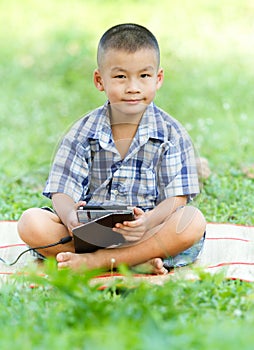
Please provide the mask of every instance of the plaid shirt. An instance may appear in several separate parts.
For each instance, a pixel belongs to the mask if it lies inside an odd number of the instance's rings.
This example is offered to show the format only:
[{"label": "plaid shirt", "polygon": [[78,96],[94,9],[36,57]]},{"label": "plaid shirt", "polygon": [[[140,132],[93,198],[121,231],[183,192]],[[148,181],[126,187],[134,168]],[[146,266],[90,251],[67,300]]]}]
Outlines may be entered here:
[{"label": "plaid shirt", "polygon": [[75,202],[83,199],[90,204],[124,204],[130,206],[138,206],[144,208],[151,208],[168,197],[185,195],[191,197],[199,192],[198,178],[193,146],[187,133],[180,123],[171,117],[152,103],[146,109],[138,127],[137,131],[126,156],[122,159],[114,144],[110,123],[108,103],[91,112],[75,123],[63,139],[57,152],[43,194],[50,198],[53,193],[64,193],[73,198]]}]

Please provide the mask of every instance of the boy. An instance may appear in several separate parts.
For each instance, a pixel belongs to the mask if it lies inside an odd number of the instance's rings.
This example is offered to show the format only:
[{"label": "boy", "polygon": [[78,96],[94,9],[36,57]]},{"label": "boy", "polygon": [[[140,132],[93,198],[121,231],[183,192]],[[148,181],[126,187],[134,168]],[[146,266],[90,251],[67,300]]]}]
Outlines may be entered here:
[{"label": "boy", "polygon": [[189,136],[178,122],[156,106],[153,102],[156,92],[163,84],[163,71],[160,67],[160,53],[157,41],[153,34],[144,27],[136,24],[121,24],[111,28],[105,32],[99,43],[97,55],[98,67],[94,73],[94,84],[99,91],[104,91],[108,100],[105,105],[89,113],[76,123],[63,139],[57,153],[43,194],[52,199],[54,212],[36,208],[28,209],[19,220],[18,227],[20,237],[31,247],[46,245],[72,234],[72,229],[79,225],[76,212],[79,206],[83,205],[123,204],[134,207],[135,220],[116,224],[112,230],[124,236],[129,244],[116,248],[100,249],[93,253],[75,254],[73,242],[38,251],[45,256],[55,256],[60,268],[78,269],[83,266],[89,269],[100,268],[110,269],[113,261],[115,267],[122,263],[133,266],[149,262],[155,273],[164,274],[172,267],[184,265],[195,260],[202,246],[206,224],[202,213],[196,208],[186,205],[189,200],[199,192],[198,180],[193,149]]}]

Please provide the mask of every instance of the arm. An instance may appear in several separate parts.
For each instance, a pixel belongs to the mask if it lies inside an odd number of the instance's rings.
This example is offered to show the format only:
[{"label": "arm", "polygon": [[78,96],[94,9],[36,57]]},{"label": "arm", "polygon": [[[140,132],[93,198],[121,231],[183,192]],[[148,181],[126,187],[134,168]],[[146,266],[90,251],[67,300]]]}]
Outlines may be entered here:
[{"label": "arm", "polygon": [[149,212],[144,212],[138,208],[134,208],[135,221],[127,221],[122,224],[118,223],[113,230],[123,235],[127,241],[136,241],[142,238],[148,231],[152,232],[152,229],[160,225],[164,222],[168,220],[178,207],[186,205],[187,201],[187,196],[177,196],[175,197],[168,198],[163,201],[157,206]]},{"label": "arm", "polygon": [[86,202],[82,201],[82,202],[75,203],[73,199],[69,196],[63,193],[54,193],[52,196],[52,201],[54,209],[64,225],[66,226],[72,236],[72,229],[75,227],[80,225],[80,224],[77,217],[77,210],[79,206],[86,205]]},{"label": "arm", "polygon": [[152,210],[146,213],[146,217],[147,225],[149,229],[157,226],[166,221],[178,207],[187,205],[187,197],[185,196],[174,196],[176,197],[171,197],[164,200],[157,206]]}]

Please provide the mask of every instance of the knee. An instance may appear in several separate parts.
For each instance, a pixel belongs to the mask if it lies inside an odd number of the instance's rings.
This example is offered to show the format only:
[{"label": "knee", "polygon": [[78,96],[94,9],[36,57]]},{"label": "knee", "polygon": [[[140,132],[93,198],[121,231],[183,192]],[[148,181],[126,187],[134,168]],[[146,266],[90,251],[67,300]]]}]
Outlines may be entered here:
[{"label": "knee", "polygon": [[198,208],[191,206],[187,206],[180,210],[181,211],[178,222],[177,227],[177,232],[178,234],[186,232],[188,234],[182,236],[188,237],[195,242],[202,238],[204,234],[206,227],[206,221],[203,214],[202,213]]},{"label": "knee", "polygon": [[206,223],[207,225],[205,218],[203,214],[198,208],[194,208],[195,210],[195,215],[193,221],[193,227],[192,229],[194,233],[195,231],[195,239],[196,241],[200,240],[203,236],[206,229]]},{"label": "knee", "polygon": [[17,227],[18,233],[20,237],[24,242],[29,243],[29,237],[31,237],[32,232],[34,232],[37,228],[38,230],[38,220],[35,219],[38,215],[39,208],[31,208],[29,209],[28,209],[23,213],[18,221]]}]

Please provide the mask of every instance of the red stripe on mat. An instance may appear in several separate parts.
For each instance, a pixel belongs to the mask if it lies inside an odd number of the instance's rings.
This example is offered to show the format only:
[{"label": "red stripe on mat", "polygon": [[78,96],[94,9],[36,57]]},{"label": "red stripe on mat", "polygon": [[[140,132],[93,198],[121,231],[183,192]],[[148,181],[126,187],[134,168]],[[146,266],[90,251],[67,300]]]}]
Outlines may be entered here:
[{"label": "red stripe on mat", "polygon": [[13,222],[14,223],[19,221],[16,220],[0,220],[0,224],[2,222]]},{"label": "red stripe on mat", "polygon": [[242,238],[226,237],[206,237],[206,240],[234,240],[248,242],[252,242],[252,240],[242,239]]},{"label": "red stripe on mat", "polygon": [[254,262],[223,262],[225,263],[221,263],[214,265],[209,266],[206,268],[214,268],[223,266],[238,265],[254,265]]},{"label": "red stripe on mat", "polygon": [[21,244],[11,244],[3,246],[0,246],[0,249],[3,249],[15,247],[22,247],[27,245],[23,243],[19,243]]}]

